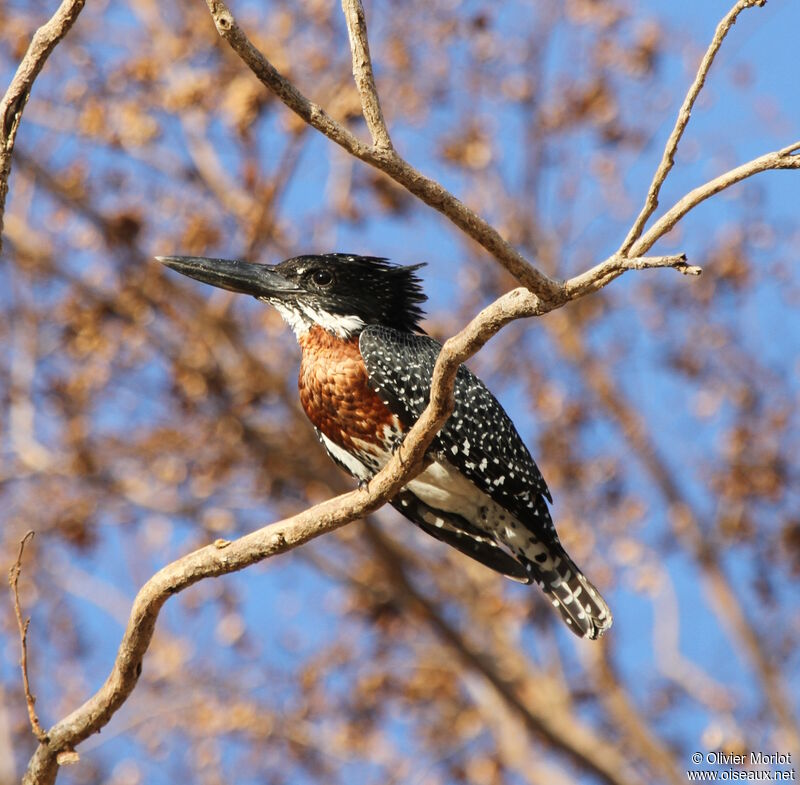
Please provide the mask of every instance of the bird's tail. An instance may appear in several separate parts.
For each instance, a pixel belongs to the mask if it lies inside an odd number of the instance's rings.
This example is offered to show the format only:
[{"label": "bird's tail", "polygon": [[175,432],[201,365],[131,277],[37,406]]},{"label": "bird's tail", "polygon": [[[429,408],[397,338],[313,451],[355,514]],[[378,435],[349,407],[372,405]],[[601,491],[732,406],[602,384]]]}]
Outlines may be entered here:
[{"label": "bird's tail", "polygon": [[[613,619],[611,610],[599,592],[580,570],[559,543],[555,542],[546,546],[547,557],[543,559],[541,553],[532,560],[526,560],[526,566],[571,630],[581,637],[595,639],[601,637],[611,626]],[[544,545],[538,542],[539,548]]]}]

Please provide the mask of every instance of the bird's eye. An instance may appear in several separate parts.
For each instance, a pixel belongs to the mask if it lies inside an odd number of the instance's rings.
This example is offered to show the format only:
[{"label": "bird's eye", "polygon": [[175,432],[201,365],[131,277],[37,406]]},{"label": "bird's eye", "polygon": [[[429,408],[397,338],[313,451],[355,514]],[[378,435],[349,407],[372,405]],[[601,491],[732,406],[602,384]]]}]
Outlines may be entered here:
[{"label": "bird's eye", "polygon": [[316,285],[324,287],[330,285],[333,279],[331,273],[327,270],[319,269],[312,272],[311,278]]}]

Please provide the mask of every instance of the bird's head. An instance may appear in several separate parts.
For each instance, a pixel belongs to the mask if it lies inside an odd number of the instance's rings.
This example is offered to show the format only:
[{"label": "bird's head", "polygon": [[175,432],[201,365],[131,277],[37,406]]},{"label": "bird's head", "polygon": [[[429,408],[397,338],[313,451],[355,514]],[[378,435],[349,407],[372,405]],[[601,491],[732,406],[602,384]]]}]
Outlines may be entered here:
[{"label": "bird's head", "polygon": [[383,258],[334,253],[334,254],[298,256],[270,266],[242,261],[194,257],[156,257],[165,265],[194,279],[225,289],[250,295],[275,307],[299,337],[316,325],[344,339],[358,334],[366,325],[377,324],[408,332],[420,332],[419,321],[423,315],[420,304],[426,300],[416,270],[424,265],[402,266],[393,265]]}]

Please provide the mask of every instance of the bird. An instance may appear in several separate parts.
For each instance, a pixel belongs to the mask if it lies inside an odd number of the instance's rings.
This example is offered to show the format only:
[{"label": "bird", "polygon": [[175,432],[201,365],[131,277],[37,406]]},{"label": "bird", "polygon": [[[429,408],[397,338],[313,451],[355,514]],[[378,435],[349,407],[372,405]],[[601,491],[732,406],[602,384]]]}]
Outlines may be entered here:
[{"label": "bird", "polygon": [[[298,384],[300,403],[330,458],[363,486],[386,464],[428,404],[432,373],[442,345],[424,332],[422,303],[426,301],[418,271],[423,265],[399,266],[382,257],[329,253],[297,256],[273,265],[244,261],[191,256],[156,256],[164,265],[184,275],[210,285],[251,296],[274,307],[296,334],[301,351]],[[598,639],[612,626],[612,613],[604,599],[566,552],[559,539],[548,507],[553,498],[536,464],[509,416],[484,383],[463,364],[457,372],[454,388],[455,409],[428,448],[422,470],[391,499],[392,506],[422,530],[502,575],[522,583],[537,583],[568,627],[581,638]]]}]

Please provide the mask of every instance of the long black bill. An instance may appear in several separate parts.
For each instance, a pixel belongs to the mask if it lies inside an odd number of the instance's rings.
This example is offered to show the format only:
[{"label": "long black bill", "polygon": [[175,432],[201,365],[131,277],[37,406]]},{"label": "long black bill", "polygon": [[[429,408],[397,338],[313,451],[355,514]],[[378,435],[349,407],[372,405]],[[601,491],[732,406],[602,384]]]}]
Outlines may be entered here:
[{"label": "long black bill", "polygon": [[202,282],[221,288],[258,297],[268,297],[272,295],[283,295],[298,291],[296,285],[270,266],[237,260],[229,260],[200,257],[170,256],[158,256],[156,259],[177,272]]}]

